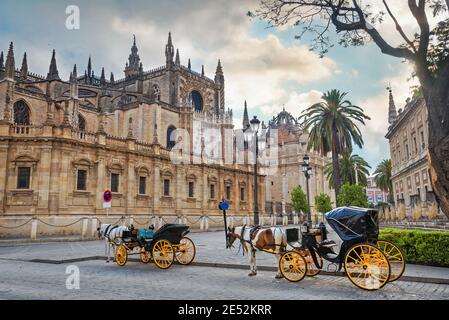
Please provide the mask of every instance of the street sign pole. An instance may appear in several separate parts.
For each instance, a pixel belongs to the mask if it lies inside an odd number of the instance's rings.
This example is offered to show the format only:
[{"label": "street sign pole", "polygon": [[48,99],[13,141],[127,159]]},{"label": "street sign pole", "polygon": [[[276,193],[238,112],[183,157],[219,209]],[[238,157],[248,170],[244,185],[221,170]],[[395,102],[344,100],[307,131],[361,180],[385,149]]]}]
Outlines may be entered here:
[{"label": "street sign pole", "polygon": [[227,221],[226,210],[229,209],[229,203],[224,199],[220,202],[219,207],[219,209],[223,211],[224,221],[224,228],[226,244],[226,248],[228,248],[230,247],[229,243],[228,232]]}]

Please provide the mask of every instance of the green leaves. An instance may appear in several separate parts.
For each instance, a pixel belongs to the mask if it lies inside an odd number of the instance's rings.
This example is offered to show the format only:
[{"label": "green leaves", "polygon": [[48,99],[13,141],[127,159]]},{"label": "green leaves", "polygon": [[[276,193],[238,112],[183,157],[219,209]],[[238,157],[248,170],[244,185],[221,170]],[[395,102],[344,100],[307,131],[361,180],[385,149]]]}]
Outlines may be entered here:
[{"label": "green leaves", "polygon": [[[360,185],[365,186],[367,185],[367,179],[369,175],[369,170],[371,167],[363,158],[356,154],[352,155],[348,152],[345,152],[339,159],[340,176],[342,183],[356,184],[357,180],[355,174],[356,172],[355,167],[357,168],[358,180]],[[332,183],[333,179],[333,167],[331,163],[330,163],[325,166],[324,172],[330,184]]]},{"label": "green leaves", "polygon": [[391,229],[381,229],[379,239],[388,240],[396,244],[403,252],[407,263],[430,265],[445,267],[449,267],[449,252],[447,249],[449,246],[449,232],[437,231],[411,230]]},{"label": "green leaves", "polygon": [[309,212],[309,208],[306,195],[302,189],[301,186],[296,186],[291,193],[291,199],[292,207],[297,213],[302,212],[304,213]]},{"label": "green leaves", "polygon": [[375,172],[374,173],[375,177],[374,180],[377,186],[378,187],[384,191],[389,192],[391,196],[393,192],[393,191],[391,179],[392,173],[392,165],[391,160],[387,159],[389,160],[383,160],[377,167]]},{"label": "green leaves", "polygon": [[337,200],[338,206],[355,206],[364,208],[368,208],[369,204],[368,203],[368,198],[364,192],[362,186],[358,185],[351,185],[346,182],[340,190]]},{"label": "green leaves", "polygon": [[315,197],[315,209],[319,212],[323,214],[328,212],[332,210],[332,204],[330,196],[324,193],[321,193],[321,194]]}]

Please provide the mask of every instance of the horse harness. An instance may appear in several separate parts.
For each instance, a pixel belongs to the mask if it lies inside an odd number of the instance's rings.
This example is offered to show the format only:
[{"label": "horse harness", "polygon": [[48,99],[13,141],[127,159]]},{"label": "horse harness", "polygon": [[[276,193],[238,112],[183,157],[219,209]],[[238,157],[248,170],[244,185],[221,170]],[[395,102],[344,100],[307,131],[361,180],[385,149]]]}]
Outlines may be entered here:
[{"label": "horse harness", "polygon": [[112,225],[108,225],[106,228],[105,233],[105,237],[107,237],[108,241],[111,242],[112,242],[109,236],[112,231],[117,228],[118,228],[118,226],[114,226],[111,228]]},{"label": "horse harness", "polygon": [[[243,245],[245,242],[250,244],[252,253],[257,251],[252,241],[255,237],[258,231],[262,228],[260,225],[254,226],[250,229],[249,240],[244,239],[244,235],[247,225],[245,224],[242,228],[241,235],[240,233],[240,238],[241,244],[243,248],[247,248]],[[279,245],[274,243],[272,244],[266,244],[265,247],[282,247],[282,244]],[[272,253],[264,248],[260,248],[259,250],[263,252]],[[242,250],[243,255],[244,257],[245,249]]]}]

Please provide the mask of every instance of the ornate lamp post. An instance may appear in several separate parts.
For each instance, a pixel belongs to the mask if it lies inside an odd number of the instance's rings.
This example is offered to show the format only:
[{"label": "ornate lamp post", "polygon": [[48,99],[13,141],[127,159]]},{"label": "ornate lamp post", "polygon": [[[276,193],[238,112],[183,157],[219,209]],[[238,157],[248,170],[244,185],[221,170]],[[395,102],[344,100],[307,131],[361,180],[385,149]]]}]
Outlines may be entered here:
[{"label": "ornate lamp post", "polygon": [[310,228],[311,226],[312,228],[312,223],[310,205],[310,201],[309,182],[309,178],[311,177],[312,173],[312,169],[310,166],[310,158],[307,154],[303,157],[303,161],[302,168],[306,178],[306,179],[307,201],[308,205],[307,222]]},{"label": "ornate lamp post", "polygon": [[254,166],[254,224],[257,225],[259,224],[259,216],[258,193],[258,166],[259,144],[259,139],[258,135],[260,124],[260,119],[259,121],[255,115],[254,117],[250,122],[250,126],[251,130],[247,130],[245,133],[246,140],[249,141],[253,138],[255,143]]}]

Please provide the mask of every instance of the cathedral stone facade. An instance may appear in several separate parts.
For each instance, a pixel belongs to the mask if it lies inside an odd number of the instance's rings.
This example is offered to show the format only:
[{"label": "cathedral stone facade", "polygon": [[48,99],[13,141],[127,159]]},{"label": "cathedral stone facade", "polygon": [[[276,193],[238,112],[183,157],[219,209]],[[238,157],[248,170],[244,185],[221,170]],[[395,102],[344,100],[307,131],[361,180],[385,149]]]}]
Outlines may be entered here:
[{"label": "cathedral stone facade", "polygon": [[300,186],[305,193],[307,189],[305,175],[302,170],[303,158],[306,154],[310,157],[310,165],[312,168],[312,175],[309,181],[310,203],[311,211],[314,216],[317,213],[315,209],[315,197],[322,193],[330,194],[333,203],[335,206],[335,198],[334,193],[331,189],[324,173],[324,167],[331,161],[328,157],[320,155],[319,153],[307,150],[308,137],[308,133],[304,131],[296,118],[284,109],[279,114],[269,121],[267,131],[269,136],[271,131],[276,130],[277,139],[278,145],[271,145],[271,149],[276,147],[277,159],[277,163],[276,170],[266,172],[266,212],[271,214],[282,215],[291,215],[294,211],[291,206],[291,193],[295,187]]},{"label": "cathedral stone facade", "polygon": [[[171,216],[176,217],[218,215],[218,203],[222,197],[229,199],[231,204],[230,215],[251,215],[253,208],[253,173],[250,165],[233,163],[195,161],[191,164],[174,164],[170,157],[170,151],[180,139],[175,133],[180,128],[190,133],[190,144],[194,146],[193,135],[194,126],[201,131],[210,127],[223,133],[233,129],[232,110],[225,108],[225,83],[221,62],[218,62],[214,80],[205,76],[204,71],[196,72],[191,69],[190,59],[187,66],[181,65],[179,51],[174,49],[170,33],[165,49],[166,62],[163,66],[147,71],[143,68],[135,38],[124,70],[125,78],[115,81],[113,73],[107,79],[103,68],[100,76],[95,75],[90,57],[86,70],[82,73],[75,65],[68,81],[60,79],[54,50],[48,74],[43,76],[29,72],[26,53],[20,68],[16,68],[13,44],[9,48],[5,61],[2,53],[0,59],[0,195],[0,225],[18,225],[25,217],[44,218],[66,217],[68,222],[77,217],[92,216],[101,217],[105,215],[101,195],[106,188],[114,192],[110,215],[143,216]],[[264,213],[265,185],[264,176],[258,178],[261,213]],[[188,154],[188,159],[204,159],[204,140],[198,147]],[[6,231],[2,229],[0,234],[5,235]]]}]

